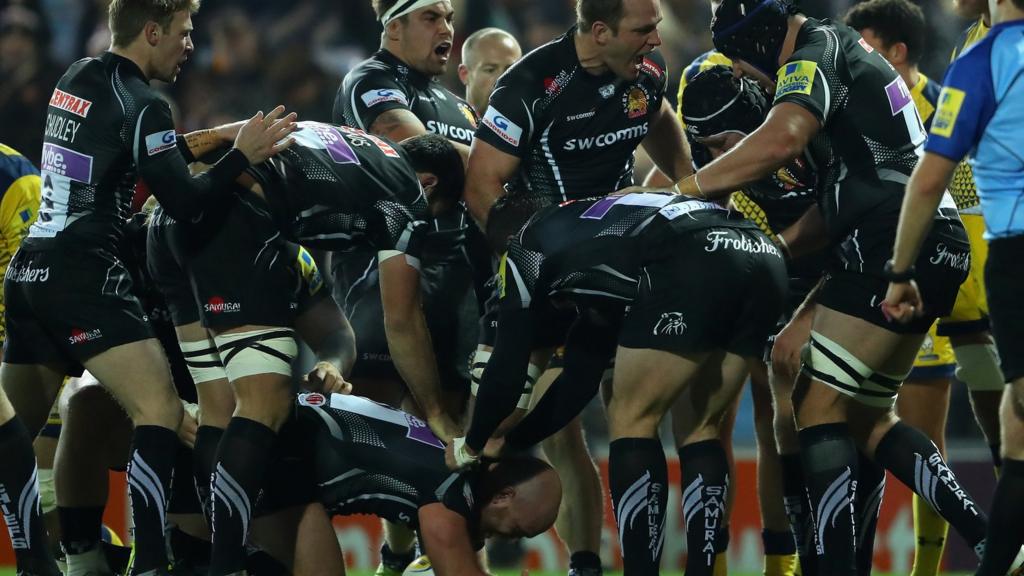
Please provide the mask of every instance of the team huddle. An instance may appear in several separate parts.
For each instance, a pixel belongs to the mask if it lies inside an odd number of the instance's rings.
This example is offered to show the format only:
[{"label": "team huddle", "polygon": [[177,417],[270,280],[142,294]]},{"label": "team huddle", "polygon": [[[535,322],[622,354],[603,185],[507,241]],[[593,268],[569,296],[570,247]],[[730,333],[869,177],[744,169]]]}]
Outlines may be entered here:
[{"label": "team huddle", "polygon": [[[685,68],[674,111],[658,28],[663,12],[658,0],[576,0],[577,22],[569,31],[524,56],[514,36],[492,27],[466,38],[459,69],[466,100],[441,86],[455,42],[450,0],[372,0],[382,32],[381,50],[345,75],[330,118],[298,118],[281,106],[239,122],[179,136],[169,106],[149,81],[173,82],[193,51],[190,31],[199,0],[111,0],[109,51],[73,63],[52,92],[36,194],[27,193],[24,237],[4,276],[6,339],[0,378],[0,502],[21,575],[343,574],[346,565],[330,519],[336,515],[376,514],[385,525],[378,574],[487,575],[486,538],[530,538],[555,527],[570,553],[570,576],[599,576],[604,490],[582,435],[580,413],[600,393],[610,429],[608,486],[626,575],[659,574],[670,483],[659,427],[669,413],[681,469],[688,575],[725,575],[732,479],[731,432],[737,398],[749,378],[754,396],[765,575],[869,575],[886,471],[915,492],[916,576],[937,574],[948,525],[977,553],[982,576],[1024,574],[1024,309],[1020,303],[1024,169],[1021,155],[1024,0],[958,0],[958,9],[978,21],[962,37],[942,87],[918,72],[925,16],[909,0],[871,0],[854,6],[842,22],[805,17],[789,0],[712,0],[710,28],[715,48]],[[944,461],[943,429],[953,373],[966,384],[999,475],[994,503],[986,515]],[[108,469],[126,467],[134,532],[131,559],[114,559],[101,542]],[[52,413],[57,427],[53,471],[38,464],[32,443]],[[640,146],[655,165],[649,175],[634,174]],[[139,183],[150,195],[139,214],[131,213]]]}]

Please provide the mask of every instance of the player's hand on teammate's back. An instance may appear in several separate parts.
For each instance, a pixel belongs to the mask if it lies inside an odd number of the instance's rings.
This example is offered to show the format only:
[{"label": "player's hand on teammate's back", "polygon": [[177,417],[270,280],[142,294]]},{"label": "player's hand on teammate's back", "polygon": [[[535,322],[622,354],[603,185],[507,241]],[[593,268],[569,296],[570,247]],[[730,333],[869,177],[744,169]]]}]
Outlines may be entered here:
[{"label": "player's hand on teammate's back", "polygon": [[335,393],[345,395],[351,394],[352,390],[352,384],[346,381],[337,367],[330,363],[321,361],[304,377],[304,382],[305,386],[308,390],[322,393],[328,395]]},{"label": "player's hand on teammate's back", "polygon": [[893,282],[889,284],[885,299],[881,305],[882,312],[888,320],[903,323],[907,323],[920,316],[925,312],[917,282],[912,281],[897,283]]},{"label": "player's hand on teammate's back", "polygon": [[262,110],[243,124],[239,129],[233,145],[244,154],[251,164],[256,164],[266,160],[292,145],[294,140],[287,137],[297,128],[296,121],[297,116],[294,112],[284,115],[285,106],[278,106],[264,116]]}]

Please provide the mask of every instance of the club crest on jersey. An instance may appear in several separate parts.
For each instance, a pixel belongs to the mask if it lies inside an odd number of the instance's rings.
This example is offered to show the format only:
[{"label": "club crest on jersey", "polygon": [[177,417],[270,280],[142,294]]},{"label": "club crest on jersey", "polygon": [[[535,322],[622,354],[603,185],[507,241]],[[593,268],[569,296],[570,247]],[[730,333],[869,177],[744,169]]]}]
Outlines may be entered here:
[{"label": "club crest on jersey", "polygon": [[623,96],[623,106],[628,118],[633,119],[647,115],[649,102],[649,95],[647,91],[644,87],[637,85],[628,90]]},{"label": "club crest on jersey", "polygon": [[603,99],[607,99],[613,96],[615,91],[615,84],[608,84],[599,88],[599,94]]},{"label": "club crest on jersey", "polygon": [[83,118],[87,118],[92,102],[57,89],[55,89],[49,102],[50,106],[69,112]]},{"label": "club crest on jersey", "polygon": [[513,146],[519,146],[523,131],[522,128],[510,120],[500,112],[493,106],[489,106],[482,121],[483,124],[489,128],[502,139]]},{"label": "club crest on jersey", "polygon": [[176,135],[174,130],[168,130],[147,135],[145,139],[145,143],[148,155],[151,156],[170,149],[176,146]]},{"label": "club crest on jersey", "polygon": [[395,89],[374,89],[363,93],[361,98],[366,106],[370,107],[387,102],[396,102],[404,106],[408,106],[408,101],[405,94]]},{"label": "club crest on jersey", "polygon": [[942,88],[938,102],[938,107],[932,122],[931,133],[943,137],[949,138],[952,136],[954,127],[964,101],[966,93],[962,90],[948,86]]},{"label": "club crest on jersey", "polygon": [[307,393],[298,395],[298,404],[305,406],[318,407],[326,404],[327,400],[325,396],[319,393]]},{"label": "club crest on jersey", "polygon": [[687,328],[687,325],[681,312],[667,312],[662,313],[653,330],[653,335],[659,335],[682,336]]},{"label": "club crest on jersey", "polygon": [[477,120],[476,115],[470,107],[466,103],[459,102],[458,105],[459,109],[463,115],[474,129],[477,127]]},{"label": "club crest on jersey", "polygon": [[777,78],[776,99],[782,96],[790,94],[811,94],[815,76],[817,69],[817,63],[812,61],[797,61],[785,64],[778,72]]}]

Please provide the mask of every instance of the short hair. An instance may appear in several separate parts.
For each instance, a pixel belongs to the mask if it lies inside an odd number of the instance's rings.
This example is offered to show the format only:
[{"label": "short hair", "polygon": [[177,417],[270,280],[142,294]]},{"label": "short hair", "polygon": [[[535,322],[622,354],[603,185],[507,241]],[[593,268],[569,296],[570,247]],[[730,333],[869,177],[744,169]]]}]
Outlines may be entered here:
[{"label": "short hair", "polygon": [[493,27],[488,27],[476,31],[466,38],[463,44],[461,53],[462,57],[462,63],[466,64],[470,60],[470,56],[478,43],[484,39],[491,36],[506,36],[515,40],[514,36],[501,28]]},{"label": "short hair", "polygon": [[497,200],[489,210],[485,233],[488,243],[494,252],[500,254],[505,252],[509,238],[519,232],[531,217],[541,210],[551,205],[551,201],[544,196],[534,194],[509,192]]},{"label": "short hair", "polygon": [[479,501],[484,505],[504,489],[517,486],[553,469],[549,464],[538,458],[530,456],[512,456],[498,459],[492,467],[485,469],[487,473],[481,474],[478,486],[479,491],[477,495]]},{"label": "short hair", "polygon": [[115,47],[123,47],[129,45],[139,34],[144,28],[146,23],[152,21],[158,23],[163,30],[167,30],[175,14],[187,9],[192,15],[199,10],[201,0],[111,0],[108,9],[109,16],[108,21],[112,37],[112,42]]},{"label": "short hair", "polygon": [[907,59],[912,64],[917,64],[923,56],[926,34],[925,17],[922,8],[908,0],[870,0],[855,5],[846,13],[845,20],[847,25],[859,31],[869,27],[887,47],[900,42],[907,46]]},{"label": "short hair", "polygon": [[577,23],[579,30],[586,32],[590,31],[594,23],[600,21],[606,24],[616,33],[624,11],[624,0],[576,0]]},{"label": "short hair", "polygon": [[404,140],[399,145],[407,155],[411,165],[416,172],[431,173],[437,177],[437,181],[431,197],[454,205],[461,197],[465,182],[465,167],[461,155],[450,141],[439,135],[427,133]]}]

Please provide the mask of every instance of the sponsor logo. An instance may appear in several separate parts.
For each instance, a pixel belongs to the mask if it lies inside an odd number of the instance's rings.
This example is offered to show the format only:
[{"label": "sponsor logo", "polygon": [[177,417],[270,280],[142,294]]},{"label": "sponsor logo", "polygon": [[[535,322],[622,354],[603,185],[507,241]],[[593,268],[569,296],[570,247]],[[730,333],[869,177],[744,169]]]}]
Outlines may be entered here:
[{"label": "sponsor logo", "polygon": [[599,88],[599,94],[603,99],[607,99],[613,96],[616,88],[614,84],[608,84]]},{"label": "sponsor logo", "polygon": [[176,143],[176,135],[174,130],[168,130],[147,135],[145,139],[145,143],[148,155],[151,156],[175,147]]},{"label": "sponsor logo", "polygon": [[507,252],[501,255],[499,262],[498,271],[496,278],[496,287],[499,294],[499,298],[503,298],[506,296],[507,276]]},{"label": "sponsor logo", "polygon": [[449,125],[449,124],[433,120],[429,120],[425,126],[429,131],[447,138],[467,142],[471,142],[473,138],[474,134],[472,130],[462,127]]},{"label": "sponsor logo", "polygon": [[666,312],[661,315],[652,332],[655,335],[661,335],[682,336],[687,328],[687,325],[681,312]]},{"label": "sponsor logo", "polygon": [[210,298],[208,302],[204,306],[204,311],[208,313],[218,314],[223,313],[228,313],[239,312],[241,308],[240,303],[234,302],[225,302],[222,297],[216,296]]},{"label": "sponsor logo", "polygon": [[96,340],[102,337],[101,329],[95,329],[88,331],[83,330],[79,328],[75,328],[71,330],[71,334],[68,339],[70,344],[74,345]]},{"label": "sponsor logo", "polygon": [[363,93],[360,97],[367,107],[372,107],[379,104],[387,102],[396,102],[406,106],[409,104],[405,94],[395,89],[375,89]]},{"label": "sponsor logo", "polygon": [[724,208],[714,203],[696,200],[680,202],[665,206],[658,212],[664,217],[670,220],[686,215],[699,210],[725,210]]},{"label": "sponsor logo", "polygon": [[12,547],[16,550],[29,549],[29,539],[20,523],[16,514],[10,511],[9,505],[12,501],[5,488],[0,484],[0,510],[4,521],[8,527],[8,531],[11,537]]},{"label": "sponsor logo", "polygon": [[324,145],[329,155],[335,163],[342,164],[360,164],[358,157],[352,148],[343,136],[335,127],[323,124],[316,123],[312,123],[308,126],[315,132],[317,136]]},{"label": "sponsor logo", "polygon": [[712,231],[707,234],[707,239],[710,244],[704,247],[707,252],[715,252],[720,248],[730,250],[736,250],[756,254],[766,253],[781,257],[779,252],[776,246],[764,236],[760,236],[756,240],[752,240],[750,236],[745,235],[734,237],[732,233],[727,231]]},{"label": "sponsor logo", "polygon": [[93,157],[50,143],[45,143],[43,147],[41,162],[40,166],[42,171],[69,178],[80,182],[87,183],[91,182],[91,178],[93,163]]},{"label": "sponsor logo", "polygon": [[908,89],[902,77],[898,76],[884,88],[890,105],[891,112],[894,116],[912,103],[912,98]]},{"label": "sponsor logo", "polygon": [[590,111],[578,114],[570,115],[566,117],[566,121],[571,122],[584,119],[590,118],[596,116],[596,110],[590,110]]},{"label": "sponsor logo", "polygon": [[314,260],[309,252],[304,247],[299,246],[297,261],[300,273],[306,285],[309,294],[317,294],[324,284],[322,276]]},{"label": "sponsor logo", "polygon": [[78,131],[82,124],[62,115],[48,114],[44,133],[44,137],[57,139],[66,142],[74,142]]},{"label": "sponsor logo", "polygon": [[374,135],[365,132],[359,129],[345,126],[339,126],[338,129],[348,135],[352,145],[359,146],[366,145],[367,141],[375,145],[387,156],[393,158],[400,158],[399,153],[389,143]]},{"label": "sponsor logo", "polygon": [[649,95],[646,89],[641,86],[635,86],[623,94],[622,100],[625,111],[629,119],[634,119],[647,115],[649,104]]},{"label": "sponsor logo", "polygon": [[316,407],[325,405],[327,401],[326,397],[319,393],[307,393],[298,395],[298,401],[299,405]]},{"label": "sponsor logo", "polygon": [[963,90],[947,86],[942,88],[938,102],[938,106],[933,119],[931,129],[931,134],[947,138],[952,137],[954,127],[964,101],[966,94]]},{"label": "sponsor logo", "polygon": [[477,119],[476,115],[469,105],[459,101],[458,106],[463,115],[472,127],[475,128],[477,127]]},{"label": "sponsor logo", "polygon": [[619,142],[640,139],[647,135],[649,129],[647,121],[641,125],[602,134],[595,137],[577,138],[567,140],[563,146],[564,151],[585,150],[596,148],[600,148],[613,145]]},{"label": "sponsor logo", "polygon": [[663,76],[664,72],[660,66],[650,58],[644,57],[640,66],[640,70],[655,78],[656,80],[660,80]]},{"label": "sponsor logo", "polygon": [[861,37],[858,41],[858,42],[863,49],[867,52],[870,53],[874,52],[874,48],[865,40]]},{"label": "sponsor logo", "polygon": [[810,61],[798,61],[785,64],[778,72],[777,78],[776,99],[785,95],[792,94],[811,94],[817,68],[816,62]]},{"label": "sponsor logo", "polygon": [[545,92],[547,96],[554,96],[561,92],[569,83],[570,77],[563,69],[554,77],[548,77],[544,79]]},{"label": "sponsor logo", "polygon": [[506,142],[513,146],[519,146],[523,131],[521,127],[516,124],[503,115],[493,106],[489,106],[482,122],[486,126]]},{"label": "sponsor logo", "polygon": [[405,417],[408,430],[406,437],[419,442],[439,448],[444,448],[445,444],[433,434],[426,422],[414,416],[402,412]]},{"label": "sponsor logo", "polygon": [[[968,511],[975,516],[979,516],[979,513],[975,505],[970,496],[958,482],[953,472],[938,453],[934,453],[929,456],[927,462],[934,470],[932,473],[937,480],[942,482],[954,495],[961,504],[964,511]],[[919,471],[917,477],[924,477],[927,483],[930,473],[926,476]],[[931,488],[931,494],[934,494],[934,488]],[[920,455],[915,454],[919,459]],[[937,509],[937,507],[933,505],[933,508]]]},{"label": "sponsor logo", "polygon": [[49,105],[76,115],[82,118],[86,118],[92,106],[92,102],[57,89],[55,89],[51,97]]},{"label": "sponsor logo", "polygon": [[50,272],[49,267],[41,268],[34,268],[30,263],[26,265],[8,267],[5,275],[5,279],[18,283],[28,283],[45,282],[48,280]]},{"label": "sponsor logo", "polygon": [[970,270],[970,253],[967,251],[951,251],[945,244],[941,243],[936,246],[936,254],[929,259],[929,262],[936,265],[945,265],[953,269],[966,272]]}]

